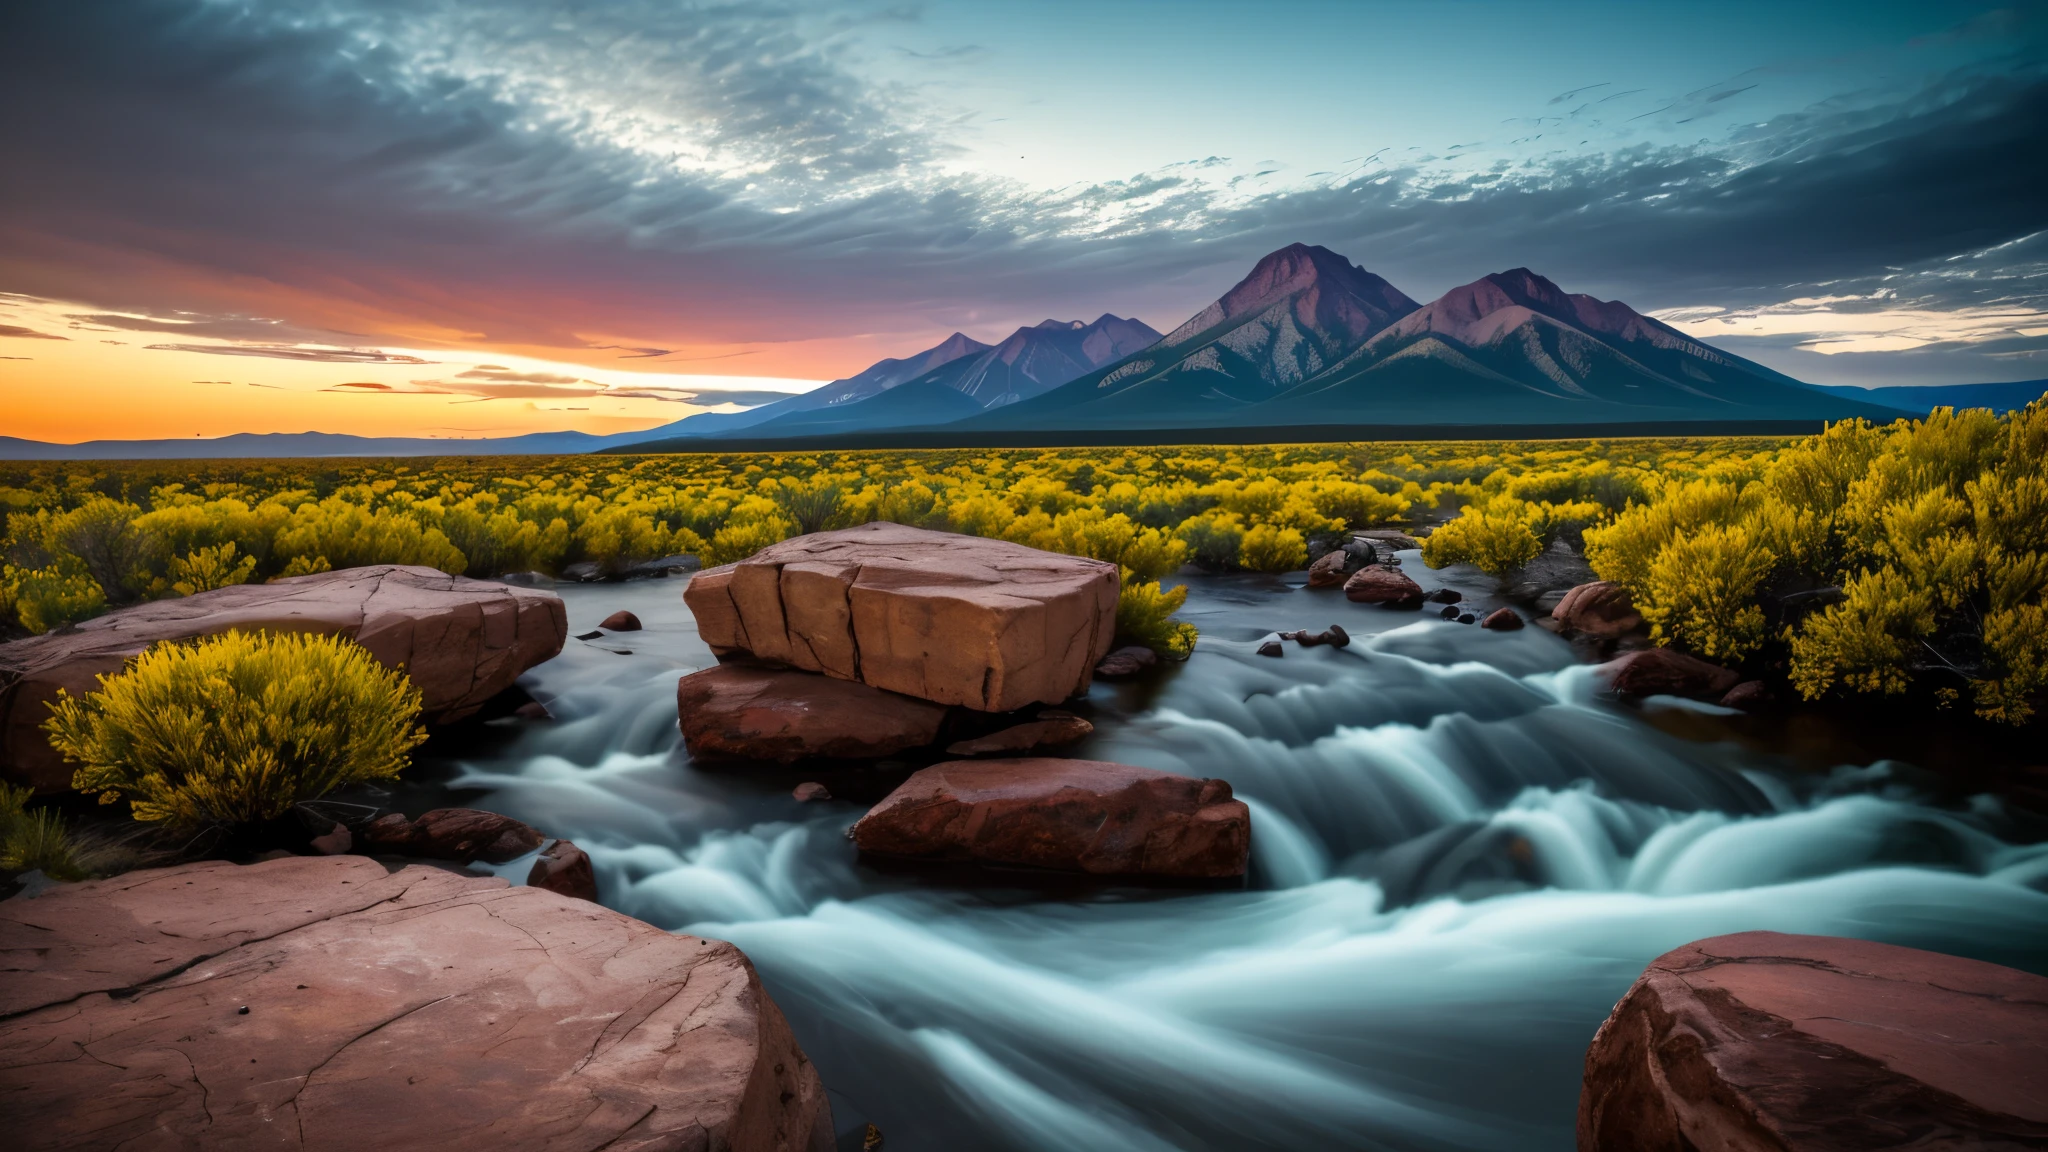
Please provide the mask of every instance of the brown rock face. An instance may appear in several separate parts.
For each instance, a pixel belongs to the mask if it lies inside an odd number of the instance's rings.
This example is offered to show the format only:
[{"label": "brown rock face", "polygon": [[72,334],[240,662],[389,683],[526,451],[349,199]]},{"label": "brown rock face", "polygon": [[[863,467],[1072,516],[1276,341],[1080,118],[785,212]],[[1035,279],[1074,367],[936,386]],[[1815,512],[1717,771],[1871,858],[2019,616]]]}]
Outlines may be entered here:
[{"label": "brown rock face", "polygon": [[1626,653],[1598,669],[1616,692],[1629,696],[1672,695],[1718,699],[1738,683],[1740,673],[1667,648],[1649,648]]},{"label": "brown rock face", "polygon": [[559,838],[537,857],[527,879],[527,885],[572,898],[597,903],[599,896],[593,866],[587,854],[570,841]]},{"label": "brown rock face", "polygon": [[955,859],[1112,875],[1217,878],[1243,875],[1249,855],[1250,821],[1246,804],[1233,798],[1227,781],[1194,779],[1132,766],[1101,761],[1021,758],[943,763],[918,771],[855,824],[851,836],[863,851],[895,856]]},{"label": "brown rock face", "polygon": [[1552,611],[1552,617],[1568,630],[1602,638],[1617,638],[1640,630],[1644,623],[1626,587],[1610,582],[1598,581],[1572,587]]},{"label": "brown rock face", "polygon": [[1113,650],[1096,665],[1095,676],[1106,678],[1122,678],[1136,675],[1155,666],[1158,662],[1158,655],[1150,649],[1140,646],[1130,646]]},{"label": "brown rock face", "polygon": [[1115,565],[1038,551],[1022,545],[874,522],[855,528],[811,534],[774,545],[737,564],[697,573],[684,591],[703,638],[720,656],[741,653],[919,698],[988,711],[1009,711],[1033,703],[1057,703],[1087,688],[1093,667],[1110,651],[1119,586]]},{"label": "brown rock face", "polygon": [[97,689],[97,676],[120,672],[127,660],[159,642],[241,630],[317,632],[352,636],[387,667],[403,667],[423,694],[425,719],[436,724],[461,720],[511,684],[527,669],[559,653],[567,633],[563,603],[551,593],[453,576],[423,567],[375,566],[310,575],[263,585],[236,585],[183,598],[140,604],[89,620],[74,628],[0,645],[0,776],[47,791],[68,788],[72,774],[39,728],[60,688],[78,696]]},{"label": "brown rock face", "polygon": [[2048,979],[1987,963],[1858,940],[1753,932],[1700,940],[1654,961],[1599,1030],[1588,1053],[1578,1121],[1579,1152],[1860,1152],[1873,1149],[2020,1149],[2048,1145]]},{"label": "brown rock face", "polygon": [[1338,588],[1344,585],[1350,573],[1356,569],[1349,565],[1350,556],[1340,548],[1327,553],[1312,563],[1308,569],[1308,588]]},{"label": "brown rock face", "polygon": [[1511,608],[1504,607],[1494,611],[1479,623],[1482,628],[1501,631],[1519,630],[1525,626],[1522,617]]},{"label": "brown rock face", "polygon": [[506,863],[541,846],[545,839],[539,831],[510,817],[479,810],[459,808],[430,810],[413,822],[396,813],[381,816],[364,827],[360,840],[362,851],[372,854],[395,854],[468,863],[478,859],[494,864]]},{"label": "brown rock face", "polygon": [[678,716],[686,748],[694,757],[767,760],[789,763],[811,758],[872,759],[935,743],[948,710],[933,703],[818,674],[770,667],[751,661],[737,661],[683,676],[678,684]]},{"label": "brown rock face", "polygon": [[1370,566],[1360,570],[1349,578],[1343,586],[1346,597],[1353,602],[1370,603],[1395,603],[1407,601],[1419,601],[1423,595],[1422,589],[1411,579],[1399,570],[1376,566]]},{"label": "brown rock face", "polygon": [[946,750],[950,756],[972,756],[1009,752],[1023,752],[1042,747],[1055,747],[1074,743],[1094,733],[1093,724],[1080,717],[1063,711],[1046,711],[1031,721],[1010,727],[983,737],[952,743]]},{"label": "brown rock face", "polygon": [[745,957],[732,945],[671,934],[583,901],[418,865],[392,873],[364,857],[293,857],[245,867],[217,862],[138,872],[0,904],[0,949],[23,965],[0,984],[0,1087],[8,1104],[10,1145],[23,1150],[157,1148],[535,1152],[564,1148],[717,1149],[821,1152],[831,1146],[829,1107],[818,1079]]}]

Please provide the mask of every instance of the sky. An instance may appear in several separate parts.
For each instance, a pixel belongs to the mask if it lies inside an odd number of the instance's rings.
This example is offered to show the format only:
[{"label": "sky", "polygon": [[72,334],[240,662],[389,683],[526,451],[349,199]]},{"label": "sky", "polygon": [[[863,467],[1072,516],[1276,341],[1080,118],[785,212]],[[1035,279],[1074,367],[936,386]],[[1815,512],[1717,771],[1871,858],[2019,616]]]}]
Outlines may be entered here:
[{"label": "sky", "polygon": [[718,3],[411,0],[16,0],[0,8],[0,434],[59,441],[286,431],[463,437],[564,429],[615,433],[806,388],[961,332],[991,342],[1023,324],[1117,313],[1168,331],[1232,285],[1262,254],[1295,241],[1329,246],[1423,301],[1490,272],[1526,265],[1572,290],[1625,301],[1723,347],[1814,383],[1929,384],[2048,378],[2048,2],[1693,3],[1458,0]]}]

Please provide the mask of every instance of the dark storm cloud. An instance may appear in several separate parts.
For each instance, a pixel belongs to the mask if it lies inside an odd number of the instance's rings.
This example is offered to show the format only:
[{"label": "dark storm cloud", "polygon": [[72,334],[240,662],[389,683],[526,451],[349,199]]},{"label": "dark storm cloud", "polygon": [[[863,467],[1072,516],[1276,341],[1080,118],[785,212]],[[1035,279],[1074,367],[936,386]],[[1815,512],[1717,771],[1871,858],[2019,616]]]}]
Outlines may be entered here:
[{"label": "dark storm cloud", "polygon": [[[2034,68],[1958,76],[1890,105],[1776,117],[1719,143],[1541,160],[1447,180],[1440,166],[1379,167],[1347,181],[1250,196],[1203,180],[1202,162],[1053,194],[936,172],[937,134],[799,33],[803,10],[626,3],[581,11],[568,33],[550,4],[333,3],[289,13],[170,0],[92,4],[24,0],[0,20],[0,105],[37,111],[1,120],[0,218],[0,274],[8,287],[160,315],[202,304],[225,284],[278,284],[350,316],[376,309],[495,339],[587,347],[579,332],[749,342],[960,325],[965,317],[1134,312],[1171,324],[1221,291],[1262,253],[1297,240],[1329,245],[1423,298],[1492,270],[1527,264],[1567,285],[1651,308],[1703,303],[1754,306],[1806,292],[1911,291],[1931,305],[1999,293],[2040,304],[2048,294],[2003,245],[2048,228],[2048,81]],[[1738,78],[1678,97],[1673,108],[1740,106]],[[1973,252],[1975,275],[1953,276],[1943,263]],[[597,94],[581,104],[559,104],[563,89]]]}]

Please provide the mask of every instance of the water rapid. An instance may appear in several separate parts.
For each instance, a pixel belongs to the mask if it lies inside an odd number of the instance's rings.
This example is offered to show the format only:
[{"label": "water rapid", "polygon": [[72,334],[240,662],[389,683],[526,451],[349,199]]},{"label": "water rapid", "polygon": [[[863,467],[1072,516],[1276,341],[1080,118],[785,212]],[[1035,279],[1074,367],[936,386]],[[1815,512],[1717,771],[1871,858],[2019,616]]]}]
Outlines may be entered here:
[{"label": "water rapid", "polygon": [[[1228,779],[1254,812],[1254,872],[1241,890],[1015,887],[862,864],[842,833],[902,772],[822,776],[841,799],[800,805],[788,793],[805,772],[699,770],[677,747],[674,681],[711,660],[680,601],[680,581],[562,589],[575,633],[620,606],[640,614],[647,631],[578,642],[525,681],[558,720],[506,727],[487,748],[459,755],[451,785],[588,849],[608,905],[666,928],[736,941],[752,959],[830,1088],[840,1131],[876,1122],[893,1152],[962,1149],[1569,1149],[1585,1044],[1647,960],[1692,938],[1755,928],[1873,938],[2048,971],[2048,852],[2037,826],[1987,796],[1940,802],[1913,766],[1883,759],[1811,773],[1733,742],[1682,739],[1603,699],[1565,644],[1539,629],[1504,634],[1342,602],[1277,579],[1197,578],[1187,613],[1205,632],[1194,658],[1147,686],[1097,684],[1085,706],[1099,730],[1076,754]],[[1268,630],[1337,622],[1358,642],[1258,659],[1249,642]]]}]

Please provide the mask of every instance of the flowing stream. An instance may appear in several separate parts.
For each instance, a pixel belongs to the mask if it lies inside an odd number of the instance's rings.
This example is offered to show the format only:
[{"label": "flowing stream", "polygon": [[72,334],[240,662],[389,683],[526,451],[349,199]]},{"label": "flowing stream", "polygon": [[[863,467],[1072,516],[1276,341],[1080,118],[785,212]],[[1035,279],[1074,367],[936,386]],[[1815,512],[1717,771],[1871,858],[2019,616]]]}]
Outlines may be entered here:
[{"label": "flowing stream", "polygon": [[[1192,578],[1187,617],[1204,630],[1194,658],[1145,685],[1096,684],[1084,706],[1098,733],[1071,754],[1227,779],[1254,813],[1253,874],[1241,889],[1140,889],[973,878],[862,863],[843,831],[906,771],[699,770],[680,750],[673,705],[676,678],[711,663],[673,580],[561,588],[574,635],[619,607],[636,611],[647,630],[578,642],[524,681],[557,720],[496,722],[448,768],[451,789],[584,846],[596,863],[605,904],[669,929],[735,941],[753,960],[830,1090],[843,1148],[873,1121],[893,1152],[964,1149],[1570,1149],[1584,1049],[1603,1017],[1651,958],[1690,939],[1748,929],[1859,936],[2048,971],[2048,852],[2038,821],[1985,796],[1937,801],[1927,773],[1888,759],[1813,772],[1735,741],[1683,738],[1645,718],[1660,709],[1718,710],[1671,700],[1632,710],[1605,700],[1566,644],[1539,628],[1500,634],[1303,590],[1295,577]],[[1279,661],[1251,654],[1263,632],[1338,622],[1354,633],[1350,648],[1289,649]],[[836,799],[799,804],[788,791],[801,779],[824,780]],[[1485,578],[1447,574],[1425,582],[1459,585],[1486,607]]]}]

